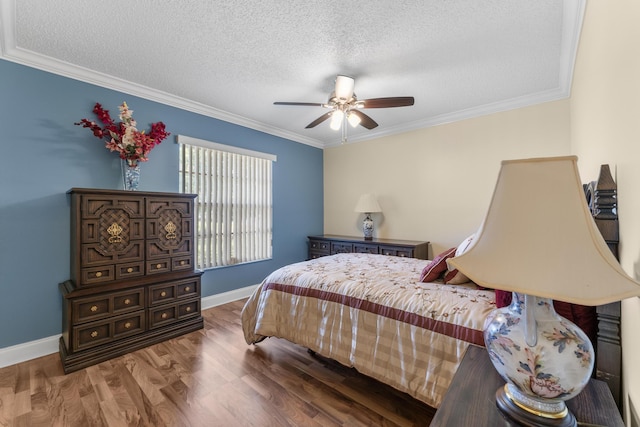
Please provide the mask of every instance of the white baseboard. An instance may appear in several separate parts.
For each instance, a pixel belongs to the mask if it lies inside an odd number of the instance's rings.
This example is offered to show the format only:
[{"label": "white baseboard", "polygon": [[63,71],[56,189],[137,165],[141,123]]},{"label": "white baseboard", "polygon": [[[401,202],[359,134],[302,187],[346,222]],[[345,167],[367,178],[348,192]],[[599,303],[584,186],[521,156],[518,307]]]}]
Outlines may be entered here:
[{"label": "white baseboard", "polygon": [[[58,352],[59,339],[61,335],[56,335],[0,349],[0,368],[5,367]],[[218,294],[202,298],[201,303],[202,310],[210,308],[230,302],[249,297],[259,285],[253,285],[247,287]]]},{"label": "white baseboard", "polygon": [[202,298],[201,305],[201,309],[203,310],[227,303],[241,299],[246,298],[252,295],[255,290],[260,284],[257,284],[234,290]]},{"label": "white baseboard", "polygon": [[0,367],[4,367],[54,353],[58,352],[58,346],[60,335],[56,335],[4,348],[0,349]]}]

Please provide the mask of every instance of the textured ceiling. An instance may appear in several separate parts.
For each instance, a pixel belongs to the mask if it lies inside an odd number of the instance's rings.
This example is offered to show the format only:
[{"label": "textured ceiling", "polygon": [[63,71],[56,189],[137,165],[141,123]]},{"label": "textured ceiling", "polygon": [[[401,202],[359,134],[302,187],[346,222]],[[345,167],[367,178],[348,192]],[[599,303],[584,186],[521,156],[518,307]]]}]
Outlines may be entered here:
[{"label": "textured ceiling", "polygon": [[340,133],[330,130],[328,121],[310,130],[304,127],[326,111],[320,107],[273,106],[273,101],[326,102],[337,73],[355,77],[355,91],[359,99],[396,96],[415,96],[414,107],[363,110],[380,124],[373,130],[349,128],[349,141],[359,141],[567,97],[586,0],[465,0],[359,1],[229,0],[224,1],[186,0],[0,0],[0,55],[5,59],[119,90],[323,148],[340,142]]}]

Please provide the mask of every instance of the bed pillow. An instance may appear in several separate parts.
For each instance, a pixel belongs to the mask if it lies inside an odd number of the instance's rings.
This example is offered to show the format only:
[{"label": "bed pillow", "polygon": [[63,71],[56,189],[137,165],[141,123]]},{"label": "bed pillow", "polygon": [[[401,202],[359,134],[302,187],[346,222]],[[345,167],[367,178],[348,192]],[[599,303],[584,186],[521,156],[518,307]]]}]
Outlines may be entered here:
[{"label": "bed pillow", "polygon": [[[455,285],[469,282],[470,280],[467,276],[457,270],[458,269],[448,267],[448,269],[444,276],[444,280],[445,284],[451,284]],[[471,245],[474,235],[472,235],[467,238],[457,247],[455,252],[455,256],[459,256],[466,252]]]},{"label": "bed pillow", "polygon": [[446,259],[454,256],[457,249],[456,247],[447,250],[443,252],[434,258],[422,271],[420,278],[420,282],[432,282],[440,277],[447,269]]}]

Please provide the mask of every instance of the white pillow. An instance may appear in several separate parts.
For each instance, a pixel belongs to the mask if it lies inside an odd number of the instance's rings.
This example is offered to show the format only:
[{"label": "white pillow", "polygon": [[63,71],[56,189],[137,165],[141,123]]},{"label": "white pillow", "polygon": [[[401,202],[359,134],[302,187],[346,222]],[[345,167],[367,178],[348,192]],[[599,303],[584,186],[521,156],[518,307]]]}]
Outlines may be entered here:
[{"label": "white pillow", "polygon": [[455,256],[459,256],[466,252],[469,248],[475,236],[475,234],[473,234],[465,239],[457,248],[455,254]]},{"label": "white pillow", "polygon": [[[444,277],[445,284],[451,284],[456,285],[466,283],[470,281],[468,277],[456,269],[451,267],[447,261],[448,270]],[[475,233],[465,239],[457,248],[455,254],[456,257],[461,255],[467,251],[470,248],[475,235]]]}]

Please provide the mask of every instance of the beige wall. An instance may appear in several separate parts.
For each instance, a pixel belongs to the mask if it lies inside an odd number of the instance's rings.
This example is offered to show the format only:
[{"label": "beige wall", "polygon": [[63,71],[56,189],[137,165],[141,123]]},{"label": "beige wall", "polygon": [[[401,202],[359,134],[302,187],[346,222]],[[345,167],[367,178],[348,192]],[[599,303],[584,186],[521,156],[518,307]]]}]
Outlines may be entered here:
[{"label": "beige wall", "polygon": [[[640,25],[640,0],[589,0],[587,7],[574,75],[571,106],[572,151],[579,156],[582,177],[595,175],[601,163],[609,163],[618,185],[620,232],[620,261],[627,273],[640,280]],[[622,302],[623,381],[624,393],[630,399],[637,411],[640,410],[640,366],[637,362],[640,351],[640,299],[632,298]],[[629,405],[626,401],[625,420],[629,420]]]},{"label": "beige wall", "polygon": [[478,228],[486,212],[502,159],[509,159],[570,154],[569,99],[444,125],[367,142],[349,143],[324,150],[325,233],[361,236],[362,215],[353,211],[359,195],[367,192],[376,193],[383,212],[373,216],[376,226],[374,237],[431,241],[432,253],[436,254],[459,243]]},{"label": "beige wall", "polygon": [[[347,144],[325,150],[325,233],[360,235],[361,215],[352,212],[358,197],[363,192],[376,193],[384,213],[375,215],[377,237],[431,240],[434,254],[457,244],[476,229],[485,213],[502,159],[574,154],[579,156],[579,166],[584,182],[597,176],[600,164],[609,163],[618,185],[621,240],[620,251],[622,267],[631,275],[640,281],[640,25],[640,0],[588,0],[576,65],[571,99],[468,120],[368,142]],[[623,380],[625,399],[625,419],[629,420],[629,401],[640,411],[640,366],[637,362],[640,351],[640,299],[634,298],[622,302]]]}]

